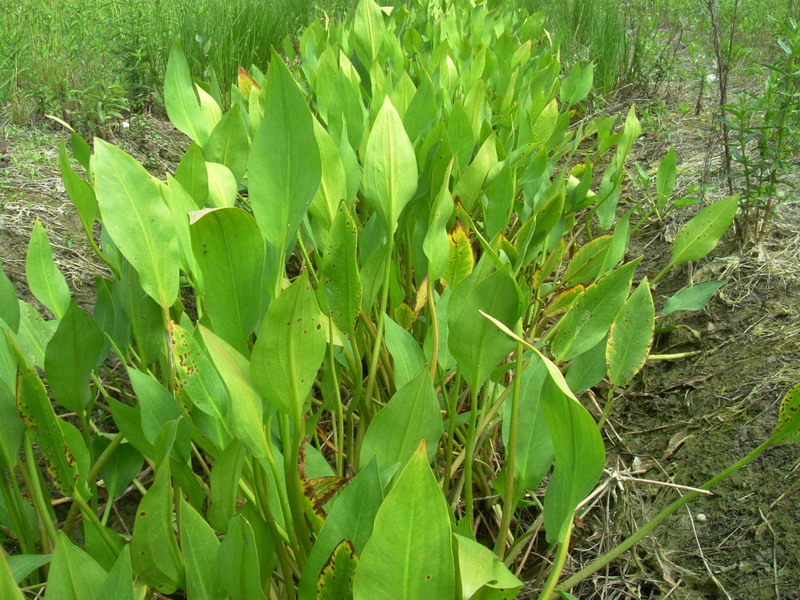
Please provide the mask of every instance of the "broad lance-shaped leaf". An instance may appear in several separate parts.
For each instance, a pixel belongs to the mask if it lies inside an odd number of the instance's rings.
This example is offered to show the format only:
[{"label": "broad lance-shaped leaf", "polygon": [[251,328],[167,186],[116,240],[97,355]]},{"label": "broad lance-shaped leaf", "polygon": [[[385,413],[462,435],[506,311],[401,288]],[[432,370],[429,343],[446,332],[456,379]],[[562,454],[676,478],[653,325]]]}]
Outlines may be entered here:
[{"label": "broad lance-shaped leaf", "polygon": [[548,542],[567,543],[564,536],[578,506],[594,488],[603,470],[605,455],[602,438],[593,418],[570,391],[560,372],[552,363],[548,369],[550,375],[545,382],[542,392],[542,407],[553,442],[555,461],[554,471],[546,492],[544,506],[544,521]]},{"label": "broad lance-shaped leaf", "polygon": [[641,258],[624,265],[589,287],[585,291],[556,325],[556,330],[552,344],[553,351],[558,361],[568,361],[593,347],[605,336],[628,295],[634,271]]},{"label": "broad lance-shaped leaf", "polygon": [[[553,443],[542,409],[542,389],[548,374],[543,362],[535,359],[523,372],[521,383],[515,468],[520,484],[517,489],[518,499],[527,491],[535,489],[547,473],[553,462]],[[508,448],[510,437],[511,402],[504,402],[502,433],[504,445]]]},{"label": "broad lance-shaped leaf", "polygon": [[96,138],[93,161],[96,183],[96,192],[104,226],[122,255],[130,262],[139,275],[142,289],[163,308],[171,307],[177,297],[179,282],[180,250],[175,227],[169,209],[162,199],[158,186],[143,167],[130,155],[118,148]]},{"label": "broad lance-shaped leaf", "polygon": [[312,116],[301,91],[282,59],[273,51],[266,88],[262,94],[264,114],[260,128],[256,131],[250,156],[248,180],[249,198],[256,220],[266,239],[282,257],[287,243],[294,235],[319,187],[321,176],[320,155],[314,134]]},{"label": "broad lance-shaped leaf", "polygon": [[14,350],[18,364],[17,387],[17,408],[27,428],[33,431],[42,454],[47,464],[46,468],[56,487],[63,493],[71,496],[78,481],[76,451],[65,437],[64,431],[54,411],[46,390],[34,367],[28,362],[27,358],[11,336],[10,332],[5,331],[9,347]]},{"label": "broad lance-shaped leaf", "polygon": [[306,273],[304,273],[271,303],[263,322],[253,351],[251,365],[253,381],[267,401],[295,418],[301,415],[326,351],[326,333],[323,329],[318,305]]},{"label": "broad lance-shaped leaf", "polygon": [[256,390],[250,372],[251,366],[249,361],[221,338],[200,324],[198,327],[209,354],[229,393],[230,401],[227,415],[233,433],[254,457],[264,457],[267,452],[267,441],[264,425],[264,404],[261,397]]},{"label": "broad lance-shaped leaf", "polygon": [[385,338],[387,347],[392,358],[395,375],[395,385],[397,390],[416,377],[422,367],[426,366],[426,359],[422,349],[412,335],[394,320],[388,317],[385,321]]},{"label": "broad lance-shaped leaf", "polygon": [[183,563],[173,528],[173,496],[170,473],[169,460],[164,460],[157,469],[155,479],[137,508],[131,542],[132,562],[134,572],[136,576],[162,594],[169,595],[183,585],[185,579]]},{"label": "broad lance-shaped leaf", "polygon": [[250,147],[250,142],[241,112],[238,104],[234,104],[230,110],[225,114],[213,130],[210,135],[204,149],[204,154],[206,161],[225,165],[232,173],[236,182],[241,181],[247,170]]},{"label": "broad lance-shaped leaf", "polygon": [[653,340],[655,320],[655,311],[652,297],[647,279],[645,278],[624,304],[610,328],[606,350],[609,378],[613,387],[627,385],[634,376],[644,365],[650,351]]},{"label": "broad lance-shaped leaf", "polygon": [[323,255],[320,278],[328,308],[335,324],[341,331],[352,332],[360,311],[362,294],[361,279],[357,259],[358,229],[345,202],[341,201],[331,227]]},{"label": "broad lance-shaped leaf", "polygon": [[544,522],[549,542],[558,541],[562,543],[577,506],[590,493],[602,473],[605,462],[605,454],[602,438],[594,420],[573,394],[558,367],[531,344],[516,334],[499,320],[483,312],[482,316],[511,338],[522,344],[535,355],[533,359],[542,362],[548,374],[543,387],[541,403],[554,445],[555,468],[545,496],[544,511]]},{"label": "broad lance-shaped leaf", "polygon": [[54,335],[49,342],[45,352],[45,371],[52,395],[57,402],[71,411],[82,413],[91,399],[89,380],[92,372],[99,363],[104,342],[103,334],[94,319],[75,304],[71,302]]},{"label": "broad lance-shaped leaf", "polygon": [[244,354],[248,352],[247,340],[256,327],[261,316],[263,300],[262,283],[266,253],[264,241],[253,217],[241,208],[222,208],[206,212],[194,221],[190,227],[193,253],[203,275],[203,289],[202,293],[210,321],[216,334]]},{"label": "broad lance-shaped leaf", "polygon": [[85,231],[91,232],[98,210],[96,197],[91,187],[72,167],[68,158],[65,144],[62,139],[59,149],[59,165],[66,192],[71,201],[76,208]]},{"label": "broad lance-shaped leaf", "polygon": [[477,542],[465,537],[456,534],[455,539],[457,543],[459,571],[462,591],[462,599],[499,600],[516,597],[517,593],[523,586],[523,582],[513,575],[498,556],[488,549]]},{"label": "broad lance-shaped leaf", "polygon": [[186,592],[188,597],[194,600],[217,600],[224,597],[221,575],[217,569],[216,559],[220,543],[214,531],[203,518],[191,505],[181,498],[180,503],[180,534],[182,550],[186,571]]},{"label": "broad lance-shaped leaf", "polygon": [[230,598],[245,598],[249,600],[265,600],[259,572],[259,561],[258,548],[252,526],[241,513],[233,517],[228,525],[228,531],[217,552],[217,569],[219,573],[224,574],[221,581],[223,587]]},{"label": "broad lance-shaped leaf", "polygon": [[48,578],[45,596],[45,600],[84,600],[97,597],[106,579],[107,574],[99,564],[88,554],[73,544],[64,532],[59,532]]},{"label": "broad lance-shaped leaf", "polygon": [[442,277],[447,267],[450,253],[450,245],[447,230],[447,224],[455,209],[452,196],[449,190],[450,177],[454,164],[455,158],[452,158],[446,170],[444,178],[431,213],[429,226],[423,242],[423,249],[428,262],[428,276],[432,281]]},{"label": "broad lance-shaped leaf", "polygon": [[184,154],[176,170],[175,178],[192,198],[197,205],[202,208],[207,206],[209,195],[209,190],[208,173],[205,160],[201,148],[196,144],[191,144]]},{"label": "broad lance-shaped leaf", "polygon": [[397,226],[397,221],[403,209],[413,197],[417,188],[418,172],[416,159],[413,146],[403,126],[402,121],[390,99],[386,97],[373,125],[366,147],[362,183],[367,203],[382,220],[388,231],[393,232]]},{"label": "broad lance-shaped leaf", "polygon": [[187,135],[201,147],[205,145],[210,132],[206,121],[203,116],[199,100],[196,94],[189,67],[184,54],[179,45],[175,44],[170,52],[165,79],[164,97],[167,114],[175,127]]},{"label": "broad lance-shaped leaf", "polygon": [[381,598],[402,598],[406,600],[424,600],[453,598],[455,591],[455,574],[449,508],[435,477],[428,464],[424,442],[412,456],[384,501],[376,517],[372,535],[361,554],[354,581],[354,600],[375,600]]},{"label": "broad lance-shaped leaf", "polygon": [[703,258],[714,248],[722,236],[733,222],[738,208],[738,196],[732,196],[716,202],[704,208],[683,227],[677,235],[673,245],[672,258],[669,265],[674,265]]},{"label": "broad lance-shaped leaf", "polygon": [[708,281],[697,285],[684,288],[677,292],[667,300],[661,312],[663,316],[682,310],[693,311],[702,309],[708,302],[717,290],[727,283],[727,279],[717,281]]},{"label": "broad lance-shaped leaf", "polygon": [[447,261],[444,269],[441,273],[441,281],[445,286],[455,287],[468,276],[473,272],[475,261],[472,246],[468,236],[462,225],[459,222],[454,229],[447,235]]},{"label": "broad lance-shaped leaf", "polygon": [[302,574],[298,591],[299,600],[316,600],[316,586],[320,572],[335,549],[343,539],[351,541],[356,552],[361,552],[372,534],[374,520],[383,500],[383,489],[377,463],[373,461],[359,471],[355,478],[347,485],[335,501],[316,540]]},{"label": "broad lance-shaped leaf", "polygon": [[314,132],[320,152],[321,164],[321,182],[319,188],[312,201],[310,208],[311,214],[320,219],[324,225],[326,229],[330,229],[331,225],[337,214],[337,208],[347,195],[345,170],[340,155],[339,148],[326,129],[314,118]]},{"label": "broad lance-shaped leaf", "polygon": [[353,31],[353,37],[363,63],[368,66],[377,58],[386,35],[386,27],[384,23],[380,8],[373,0],[360,0],[355,12]]},{"label": "broad lance-shaped leaf", "polygon": [[449,331],[447,343],[461,370],[465,379],[473,389],[478,390],[490,375],[492,370],[514,349],[514,343],[481,315],[482,310],[511,328],[520,316],[520,304],[516,286],[513,280],[505,269],[494,273],[482,281],[479,278],[481,273],[476,271],[454,288],[448,307],[448,321]]},{"label": "broad lance-shaped leaf", "polygon": [[430,463],[435,456],[438,441],[441,436],[443,427],[438,399],[427,368],[424,364],[415,377],[399,389],[371,421],[361,447],[360,464],[366,464],[375,457],[380,469],[385,469],[396,463],[404,463],[424,441],[428,450],[427,458]]},{"label": "broad lance-shaped leaf", "polygon": [[778,442],[787,444],[800,442],[800,382],[787,392],[782,401],[780,409],[778,422],[771,438],[774,442]]},{"label": "broad lance-shaped leaf", "polygon": [[59,319],[63,317],[69,306],[71,299],[69,288],[64,277],[55,264],[48,235],[37,217],[29,243],[26,261],[26,272],[29,288],[36,298]]}]

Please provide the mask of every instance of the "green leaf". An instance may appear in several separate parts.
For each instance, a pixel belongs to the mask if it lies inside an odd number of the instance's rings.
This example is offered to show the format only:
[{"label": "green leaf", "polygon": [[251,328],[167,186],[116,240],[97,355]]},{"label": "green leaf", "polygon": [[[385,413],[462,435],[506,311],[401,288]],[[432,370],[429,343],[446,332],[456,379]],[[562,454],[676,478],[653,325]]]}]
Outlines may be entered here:
[{"label": "green leaf", "polygon": [[[572,394],[555,367],[551,362],[548,369],[551,375],[545,382],[542,393],[542,407],[553,442],[555,458],[554,471],[546,492],[544,504],[544,521],[548,542],[558,541],[566,544],[564,537],[578,504],[592,491],[602,473],[605,462],[605,455],[602,438],[593,418]],[[554,369],[560,381],[554,378]]]},{"label": "green leaf", "polygon": [[132,265],[139,275],[143,290],[163,308],[169,308],[177,299],[179,279],[180,251],[175,227],[169,209],[162,199],[159,188],[144,168],[132,157],[124,151],[97,138],[93,163],[96,181],[96,192],[104,225],[120,252]]},{"label": "green leaf", "polygon": [[360,462],[364,465],[375,457],[380,469],[384,470],[396,463],[405,463],[418,448],[421,441],[425,441],[428,462],[431,462],[435,456],[443,428],[439,402],[427,368],[424,364],[416,376],[399,389],[371,421],[361,447]]},{"label": "green leaf", "polygon": [[198,512],[181,497],[180,506],[180,534],[181,544],[186,573],[186,589],[187,597],[193,600],[217,600],[224,597],[224,593],[221,578],[216,560],[220,544],[213,530]]},{"label": "green leaf", "polygon": [[594,63],[589,63],[583,67],[579,64],[574,65],[565,79],[561,82],[560,93],[561,102],[571,105],[581,101],[586,98],[591,91],[593,83],[593,75]]},{"label": "green leaf", "polygon": [[[390,99],[386,97],[373,125],[366,147],[362,184],[367,202],[370,208],[378,214],[389,232],[393,232],[397,226],[398,219],[403,209],[413,197],[417,188],[418,173],[416,159],[413,146],[403,126],[402,121]],[[371,4],[372,0],[363,0]]]},{"label": "green leaf", "polygon": [[109,497],[113,499],[119,497],[136,476],[141,472],[144,459],[142,455],[132,444],[123,442],[116,449],[100,471]]},{"label": "green leaf", "polygon": [[201,147],[205,146],[210,131],[201,109],[200,103],[196,94],[189,67],[184,54],[179,45],[175,44],[171,50],[166,71],[164,93],[164,101],[168,117],[175,127],[187,135]]},{"label": "green leaf", "polygon": [[523,582],[513,575],[498,557],[490,550],[477,542],[465,537],[455,534],[458,552],[458,562],[463,600],[477,599],[484,600],[501,600],[515,598],[523,586]]},{"label": "green leaf", "polygon": [[56,331],[47,346],[45,353],[45,371],[52,395],[57,402],[69,410],[81,414],[91,400],[89,381],[92,372],[100,361],[104,340],[103,333],[93,319],[74,303],[70,302],[68,309],[59,323]]},{"label": "green leaf", "polygon": [[800,383],[798,383],[787,392],[782,401],[779,413],[778,421],[771,439],[774,442],[778,442],[788,444],[800,442]]},{"label": "green leaf", "polygon": [[565,378],[571,390],[577,395],[593,387],[603,380],[607,372],[606,355],[607,338],[603,338],[596,346],[577,356],[571,361],[567,370]]},{"label": "green leaf", "polygon": [[88,183],[81,177],[77,174],[70,164],[65,145],[62,139],[59,149],[59,163],[61,175],[67,194],[77,211],[82,224],[86,231],[91,232],[98,210],[97,202],[94,191]]},{"label": "green leaf", "polygon": [[354,600],[374,600],[380,598],[402,598],[406,600],[423,600],[453,598],[455,594],[454,565],[449,508],[435,477],[428,464],[424,442],[414,454],[400,474],[377,514],[372,535],[361,554],[354,581]]},{"label": "green leaf", "polygon": [[317,600],[351,600],[353,596],[353,579],[358,563],[358,557],[352,543],[348,540],[343,540],[336,548],[323,568],[317,583]]},{"label": "green leaf", "polygon": [[506,270],[501,270],[494,273],[482,281],[479,278],[480,272],[476,271],[454,288],[448,307],[448,324],[449,328],[448,343],[450,351],[455,358],[464,377],[471,387],[476,390],[480,388],[500,361],[514,349],[514,343],[479,313],[482,311],[496,318],[509,327],[513,327],[520,316],[520,304],[516,285]]},{"label": "green leaf", "polygon": [[238,188],[236,180],[234,175],[228,167],[222,164],[213,162],[206,162],[206,166],[208,177],[209,193],[208,204],[212,207],[221,208],[234,206],[237,200]]},{"label": "green leaf", "polygon": [[677,158],[674,148],[671,147],[660,163],[657,174],[656,187],[659,198],[659,203],[662,205],[666,203],[672,195],[676,184],[677,168]]},{"label": "green leaf", "polygon": [[646,277],[627,300],[620,310],[610,328],[606,350],[609,377],[612,386],[625,386],[644,365],[650,352],[653,340],[655,320],[655,311],[649,285]]},{"label": "green leaf", "polygon": [[164,423],[178,419],[183,415],[181,408],[173,395],[157,380],[153,376],[129,367],[127,372],[137,398],[141,412],[141,418],[142,430],[148,442],[154,444],[159,436]]},{"label": "green leaf", "polygon": [[327,239],[320,271],[320,279],[327,304],[336,326],[343,331],[352,332],[361,309],[362,289],[357,259],[358,229],[344,201],[341,201]]},{"label": "green leaf", "polygon": [[20,321],[20,313],[19,302],[13,285],[0,267],[0,319],[6,323],[14,333],[18,332]]},{"label": "green leaf", "polygon": [[0,549],[0,597],[6,600],[25,600],[9,568],[6,553],[4,549]]},{"label": "green leaf", "polygon": [[245,459],[247,455],[244,446],[237,441],[233,439],[228,446],[217,456],[212,469],[210,481],[211,491],[211,504],[208,511],[208,519],[211,525],[221,532],[227,532],[227,528],[236,511],[236,503],[238,495],[238,487]]},{"label": "green leaf", "polygon": [[208,204],[209,196],[209,189],[208,174],[205,160],[201,148],[196,144],[191,144],[185,153],[176,170],[175,178],[192,198],[199,207],[204,207]]},{"label": "green leaf", "polygon": [[106,599],[123,600],[140,600],[144,595],[145,591],[140,584],[135,584],[132,570],[130,552],[130,545],[126,544],[113,566],[95,599],[96,600]]},{"label": "green leaf", "polygon": [[600,273],[613,239],[611,235],[605,235],[594,239],[583,246],[574,254],[568,265],[563,277],[563,285],[567,287],[590,282]]},{"label": "green leaf", "polygon": [[251,366],[249,361],[221,338],[203,326],[197,325],[210,356],[227,389],[231,400],[228,411],[228,421],[233,433],[254,457],[264,457],[267,452],[267,442],[264,426],[264,405],[261,397],[256,390],[251,374]]},{"label": "green leaf", "polygon": [[372,535],[374,519],[383,501],[383,490],[377,463],[373,461],[364,467],[344,489],[330,510],[310,554],[300,580],[299,600],[314,600],[316,596],[316,584],[322,568],[335,549],[342,540],[351,540],[357,553],[361,551]]},{"label": "green leaf", "polygon": [[677,235],[673,245],[671,265],[674,265],[703,258],[714,248],[722,236],[732,223],[738,210],[738,196],[732,196],[716,202],[704,208],[683,227]]},{"label": "green leaf", "polygon": [[663,316],[682,310],[692,311],[699,310],[706,306],[707,303],[717,290],[727,283],[727,279],[718,281],[710,281],[681,289],[667,300],[661,312]]},{"label": "green leaf", "polygon": [[[0,464],[9,467],[15,464],[20,450],[25,427],[16,406],[16,401],[13,390],[15,386],[12,378],[7,385],[6,381],[0,380]],[[0,338],[0,345],[6,346],[5,338]],[[16,364],[13,368],[16,372]],[[0,348],[0,353],[4,351]]]},{"label": "green leaf", "polygon": [[63,317],[71,301],[70,291],[65,279],[55,264],[48,235],[37,217],[35,222],[28,247],[26,263],[26,272],[30,291],[58,320]]},{"label": "green leaf", "polygon": [[[429,226],[423,242],[423,249],[428,261],[428,276],[432,281],[443,277],[448,265],[450,257],[450,241],[447,230],[447,224],[455,209],[452,196],[449,190],[450,175],[454,164],[452,159],[446,171],[432,211]],[[458,283],[460,275],[464,273],[462,279],[471,271],[473,256],[470,248],[468,256],[462,247],[461,256],[469,261],[469,268],[459,269],[457,275],[454,267],[452,277],[458,280],[453,283]],[[462,261],[454,260],[453,265],[461,265]]]},{"label": "green leaf", "polygon": [[209,320],[215,333],[244,355],[248,350],[248,339],[262,317],[264,264],[266,259],[266,248],[260,231],[253,217],[241,208],[221,208],[205,212],[194,221],[190,227],[193,252],[203,276],[203,296]]},{"label": "green leaf", "polygon": [[173,496],[169,460],[164,460],[157,469],[155,479],[137,508],[131,542],[132,564],[134,572],[138,578],[164,595],[172,594],[185,582],[184,566],[173,528]]},{"label": "green leaf", "polygon": [[94,559],[72,543],[64,532],[59,532],[48,578],[45,596],[45,600],[83,600],[98,598],[107,574]]},{"label": "green leaf", "polygon": [[605,336],[628,295],[634,271],[641,259],[636,259],[617,269],[588,288],[556,325],[556,330],[552,344],[553,352],[559,361],[570,360],[593,347]]},{"label": "green leaf", "polygon": [[412,335],[391,318],[387,317],[385,321],[385,337],[387,347],[392,357],[395,376],[395,385],[398,390],[417,376],[421,368],[426,366],[426,361],[423,351]]},{"label": "green leaf", "polygon": [[206,161],[225,165],[232,172],[236,182],[241,181],[246,173],[247,169],[250,148],[249,139],[238,103],[234,104],[230,110],[225,114],[213,130],[210,135],[204,149],[204,156]]},{"label": "green leaf", "polygon": [[312,116],[301,91],[282,59],[273,51],[266,89],[262,92],[264,113],[262,124],[254,136],[253,146],[250,154],[248,184],[253,212],[265,238],[282,256],[288,242],[295,234],[320,184],[321,176],[320,156],[314,133]]},{"label": "green leaf", "polygon": [[387,34],[380,8],[373,0],[360,0],[355,11],[353,29],[352,34],[362,63],[368,67],[375,61],[382,46],[384,38]]},{"label": "green leaf", "polygon": [[311,214],[320,219],[326,229],[329,229],[337,214],[337,208],[341,202],[345,200],[347,195],[347,185],[345,169],[340,154],[339,148],[325,129],[318,121],[314,118],[314,132],[320,152],[321,164],[321,182],[319,188],[312,201],[310,208]]},{"label": "green leaf", "polygon": [[[521,488],[517,490],[520,496],[526,491],[535,489],[547,473],[553,461],[553,442],[542,411],[542,388],[548,375],[542,361],[534,360],[521,374],[521,382],[515,469],[520,480]],[[503,442],[507,449],[510,442],[510,430],[511,402],[505,402],[503,406],[503,424],[502,428]]]},{"label": "green leaf", "polygon": [[[27,555],[13,555],[7,557],[7,566],[14,581],[18,584],[30,575],[34,571],[42,566],[50,563],[52,559],[52,554],[31,554]],[[1,551],[0,556],[5,556]],[[0,584],[0,589],[2,589],[2,584]],[[0,566],[1,571],[3,566]],[[1,580],[3,575],[0,575]]]},{"label": "green leaf", "polygon": [[[448,235],[447,262],[441,276],[442,283],[449,287],[456,287],[473,272],[475,261],[472,246],[469,237],[461,224],[459,222],[456,226]],[[444,248],[437,248],[436,253],[442,252]]]},{"label": "green leaf", "polygon": [[238,513],[230,522],[227,529],[228,533],[220,545],[217,555],[217,569],[221,576],[221,582],[224,589],[231,598],[253,600],[266,600],[261,583],[258,548],[252,527],[245,517]]},{"label": "green leaf", "polygon": [[76,452],[70,445],[65,437],[59,420],[54,412],[46,390],[34,367],[30,363],[12,338],[10,332],[5,331],[9,345],[15,352],[18,365],[17,392],[17,408],[27,428],[33,431],[46,464],[46,469],[57,488],[64,494],[72,495],[78,480]]},{"label": "green leaf", "polygon": [[482,194],[485,181],[491,169],[498,163],[496,138],[491,134],[484,142],[472,162],[461,174],[453,189],[453,195],[463,205],[467,212],[473,212]]},{"label": "green leaf", "polygon": [[262,324],[252,355],[252,375],[254,383],[267,401],[296,419],[301,415],[326,351],[326,333],[323,329],[318,305],[307,275],[305,272],[272,302]]}]

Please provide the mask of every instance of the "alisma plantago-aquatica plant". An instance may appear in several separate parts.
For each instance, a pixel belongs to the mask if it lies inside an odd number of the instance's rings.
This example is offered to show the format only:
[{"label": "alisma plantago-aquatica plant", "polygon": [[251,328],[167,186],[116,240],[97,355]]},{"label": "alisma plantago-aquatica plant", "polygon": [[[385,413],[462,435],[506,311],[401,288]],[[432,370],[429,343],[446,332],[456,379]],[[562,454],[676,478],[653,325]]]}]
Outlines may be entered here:
[{"label": "alisma plantago-aquatica plant", "polygon": [[[618,206],[628,154],[641,130],[633,109],[618,129],[608,117],[573,124],[570,109],[592,90],[591,68],[575,68],[564,78],[541,19],[487,3],[419,2],[389,11],[362,0],[349,24],[310,27],[302,34],[295,72],[275,53],[267,71],[243,69],[224,112],[215,86],[193,81],[181,50],[173,50],[165,83],[165,103],[171,122],[193,140],[173,175],[157,180],[124,151],[99,139],[92,146],[72,134],[73,166],[62,146],[61,163],[65,186],[108,277],[98,278],[93,314],[76,305],[55,264],[44,227],[35,226],[26,261],[29,289],[52,317],[19,300],[6,276],[0,277],[0,382],[3,536],[16,550],[0,564],[0,588],[7,599],[46,587],[45,599],[143,598],[149,589],[166,596],[182,590],[189,599],[430,599],[513,598],[524,585],[512,573],[526,544],[542,527],[556,557],[539,587],[543,599],[568,589],[559,582],[576,509],[593,491],[605,466],[602,425],[612,407],[613,391],[599,424],[575,396],[606,379],[610,390],[627,385],[648,359],[657,315],[649,284],[626,255],[631,222],[643,218],[646,208]],[[733,221],[738,202],[733,197],[705,207],[678,234],[669,267],[706,256]],[[797,391],[788,394],[774,442],[796,438]],[[131,524],[112,510],[119,497],[141,495]],[[696,308],[703,293],[689,288],[669,310]],[[674,160],[659,174],[659,193],[672,193]]]}]

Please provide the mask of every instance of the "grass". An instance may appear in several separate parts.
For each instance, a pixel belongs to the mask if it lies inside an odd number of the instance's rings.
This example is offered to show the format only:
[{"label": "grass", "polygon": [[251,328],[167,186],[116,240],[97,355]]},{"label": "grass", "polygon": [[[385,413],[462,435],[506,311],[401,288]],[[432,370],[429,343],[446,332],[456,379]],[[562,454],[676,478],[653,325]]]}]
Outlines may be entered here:
[{"label": "grass", "polygon": [[115,0],[20,0],[0,3],[0,86],[0,105],[6,105],[9,119],[20,124],[39,114],[55,114],[84,131],[96,131],[107,123],[158,101],[170,48],[177,42],[185,49],[196,77],[207,77],[213,68],[224,94],[233,82],[239,65],[267,64],[271,46],[280,47],[282,40],[307,22],[317,10],[340,13],[348,7],[348,0],[321,2],[313,0],[232,0],[225,2],[210,0],[186,3],[175,0],[138,0],[134,3]]}]

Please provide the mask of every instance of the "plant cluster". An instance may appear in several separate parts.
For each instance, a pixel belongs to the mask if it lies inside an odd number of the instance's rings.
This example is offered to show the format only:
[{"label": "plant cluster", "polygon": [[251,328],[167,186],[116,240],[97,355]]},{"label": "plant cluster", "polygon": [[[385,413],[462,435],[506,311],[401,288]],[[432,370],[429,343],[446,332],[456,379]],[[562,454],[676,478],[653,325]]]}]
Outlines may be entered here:
[{"label": "plant cluster", "polygon": [[775,204],[785,198],[787,189],[792,187],[790,177],[795,171],[794,160],[800,148],[800,137],[797,132],[800,101],[800,33],[795,22],[791,20],[783,24],[784,37],[778,40],[779,52],[774,61],[764,64],[766,74],[762,88],[757,92],[746,91],[739,96],[737,102],[723,106],[723,122],[732,132],[732,161],[738,166],[730,175],[738,180],[742,211],[737,219],[738,233],[742,242],[759,242],[772,215]]},{"label": "plant cluster", "polygon": [[[617,388],[628,384],[649,358],[657,314],[698,308],[714,290],[688,288],[657,312],[647,278],[636,276],[642,258],[627,258],[629,232],[653,207],[619,207],[626,160],[641,129],[633,109],[619,129],[605,116],[573,124],[572,110],[592,89],[592,66],[574,66],[565,77],[541,19],[510,11],[501,3],[417,2],[392,10],[361,0],[350,25],[311,25],[301,36],[295,72],[274,52],[267,72],[241,70],[226,111],[218,85],[193,83],[184,53],[174,48],[166,73],[165,104],[172,123],[193,140],[173,175],[156,180],[126,152],[97,138],[91,146],[73,133],[74,168],[62,146],[63,181],[92,245],[111,275],[97,279],[93,314],[76,305],[53,259],[46,232],[37,222],[27,254],[28,287],[53,318],[18,299],[7,277],[0,277],[0,461],[0,530],[13,555],[0,560],[1,597],[17,600],[46,586],[45,600],[140,599],[151,589],[164,596],[183,590],[189,599],[482,599],[515,597],[524,585],[511,571],[524,568],[527,545],[538,540],[554,560],[538,567],[541,598],[562,594],[624,551],[698,492],[686,494],[606,556],[559,584],[575,516],[596,485],[606,463],[602,433]],[[679,232],[666,270],[709,253],[734,219],[739,203],[734,196],[706,207]],[[775,434],[741,461],[703,485],[706,490],[778,441],[796,441],[800,388],[787,394]],[[606,380],[608,395],[599,423],[575,395]],[[676,181],[674,153],[658,172],[656,207],[668,202]],[[120,514],[124,499],[141,495],[134,515]]]}]

